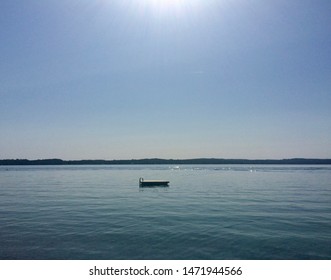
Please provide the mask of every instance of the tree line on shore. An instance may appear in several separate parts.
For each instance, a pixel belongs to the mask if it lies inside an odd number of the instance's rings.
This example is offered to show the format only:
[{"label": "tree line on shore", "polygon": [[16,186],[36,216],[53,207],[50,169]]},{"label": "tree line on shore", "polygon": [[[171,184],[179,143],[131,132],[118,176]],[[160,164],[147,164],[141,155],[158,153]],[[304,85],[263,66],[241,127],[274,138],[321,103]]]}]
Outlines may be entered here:
[{"label": "tree line on shore", "polygon": [[208,158],[186,159],[168,159],[150,158],[145,159],[116,160],[73,160],[51,159],[39,159],[35,160],[21,159],[4,159],[0,160],[0,165],[117,165],[140,164],[199,164],[331,164],[331,159],[317,159],[303,158],[281,159],[226,159]]}]

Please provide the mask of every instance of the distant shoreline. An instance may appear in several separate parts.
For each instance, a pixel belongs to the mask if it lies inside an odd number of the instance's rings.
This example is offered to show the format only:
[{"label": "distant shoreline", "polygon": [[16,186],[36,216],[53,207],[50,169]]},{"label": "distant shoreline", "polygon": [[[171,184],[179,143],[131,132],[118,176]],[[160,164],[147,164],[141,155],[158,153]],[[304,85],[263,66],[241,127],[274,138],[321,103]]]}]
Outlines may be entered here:
[{"label": "distant shoreline", "polygon": [[51,159],[39,159],[35,160],[21,159],[6,159],[0,160],[0,165],[126,165],[133,164],[138,165],[144,164],[148,165],[163,164],[171,165],[180,164],[293,164],[300,165],[304,164],[308,165],[327,164],[331,164],[331,159],[324,159],[302,158],[280,159],[227,159],[207,158],[185,159],[169,159],[150,158],[146,159],[117,160],[73,160]]}]

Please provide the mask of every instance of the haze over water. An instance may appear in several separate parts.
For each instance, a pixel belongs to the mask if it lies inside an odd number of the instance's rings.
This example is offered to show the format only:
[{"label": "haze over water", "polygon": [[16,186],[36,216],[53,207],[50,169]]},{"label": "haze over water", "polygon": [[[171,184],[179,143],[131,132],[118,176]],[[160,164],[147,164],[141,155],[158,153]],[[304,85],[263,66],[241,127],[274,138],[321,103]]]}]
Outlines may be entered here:
[{"label": "haze over water", "polygon": [[[158,165],[129,165],[123,166],[100,165],[96,166],[0,166],[0,259],[331,259],[331,165],[300,166],[276,165],[183,165],[178,166]],[[170,187],[162,188],[138,188],[139,176],[148,179],[170,179]]]}]

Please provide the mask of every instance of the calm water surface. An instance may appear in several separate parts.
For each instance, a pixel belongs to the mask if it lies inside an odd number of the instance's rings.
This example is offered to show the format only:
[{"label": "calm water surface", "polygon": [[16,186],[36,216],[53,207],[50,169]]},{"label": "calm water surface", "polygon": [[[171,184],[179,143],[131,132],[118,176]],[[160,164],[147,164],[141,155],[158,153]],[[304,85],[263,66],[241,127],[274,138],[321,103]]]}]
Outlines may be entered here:
[{"label": "calm water surface", "polygon": [[[115,166],[102,165],[98,166],[0,166],[0,259],[331,259],[331,166],[237,165],[183,165],[177,166],[155,165],[138,165]],[[170,179],[170,187],[146,188],[138,188],[138,180],[140,176],[146,179]]]}]

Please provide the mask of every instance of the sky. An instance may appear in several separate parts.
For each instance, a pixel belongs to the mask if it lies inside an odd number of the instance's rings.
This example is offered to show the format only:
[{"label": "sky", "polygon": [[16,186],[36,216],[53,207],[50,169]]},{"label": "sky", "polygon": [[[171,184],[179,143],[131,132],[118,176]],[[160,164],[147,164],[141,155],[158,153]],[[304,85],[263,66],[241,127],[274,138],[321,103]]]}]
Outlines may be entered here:
[{"label": "sky", "polygon": [[140,0],[0,0],[0,159],[20,158],[35,159],[53,158],[72,159],[192,158],[209,157],[219,158],[276,159],[300,157],[313,158],[331,158],[331,1],[326,0]]}]

